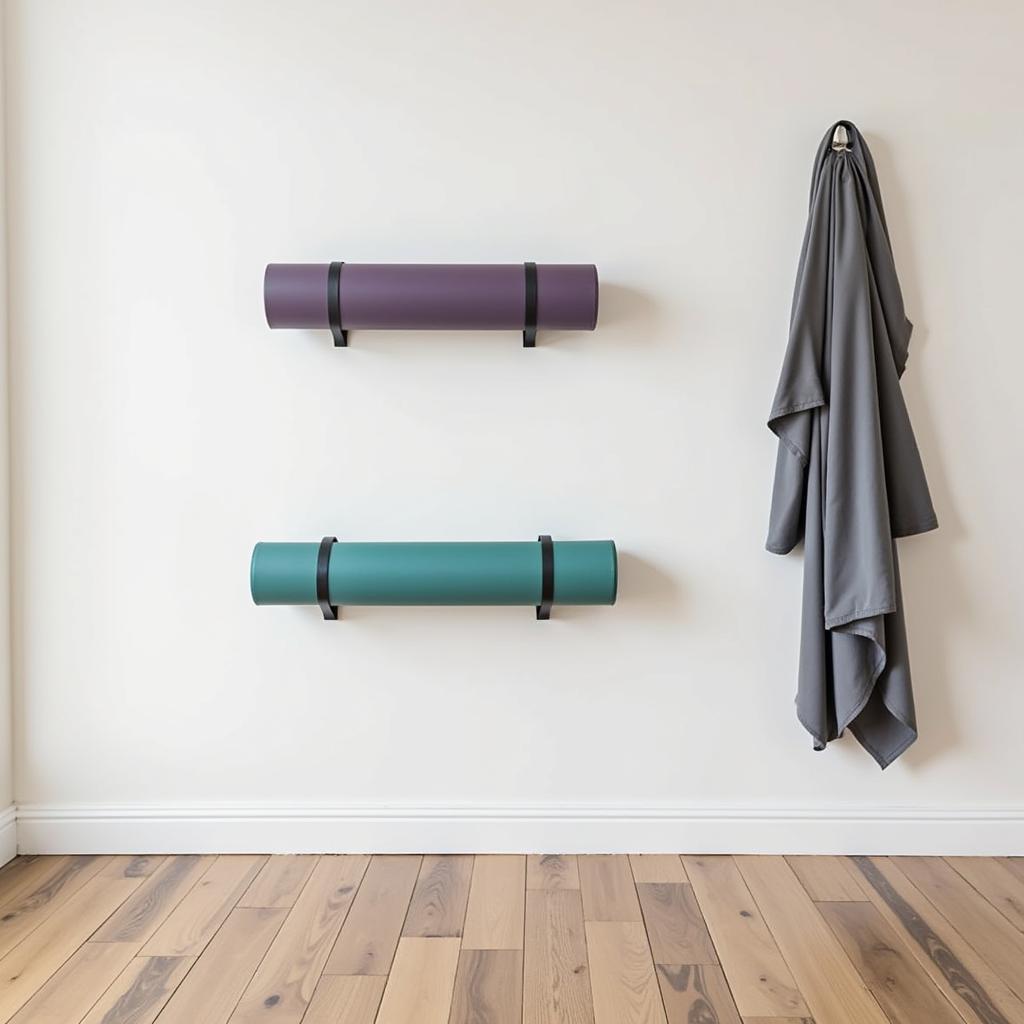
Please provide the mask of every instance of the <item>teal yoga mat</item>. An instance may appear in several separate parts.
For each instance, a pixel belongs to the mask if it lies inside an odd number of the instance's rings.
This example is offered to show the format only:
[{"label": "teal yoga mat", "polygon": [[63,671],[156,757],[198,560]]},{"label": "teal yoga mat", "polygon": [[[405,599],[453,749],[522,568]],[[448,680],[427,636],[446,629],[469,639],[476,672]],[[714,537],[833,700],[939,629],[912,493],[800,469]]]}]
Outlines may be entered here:
[{"label": "teal yoga mat", "polygon": [[[327,578],[330,604],[336,605],[540,605],[542,598],[542,546],[539,541],[517,542],[335,542],[331,549]],[[318,605],[317,570],[320,543],[257,543],[252,554],[250,581],[252,597],[257,605]],[[610,605],[615,602],[617,587],[617,559],[614,541],[553,541],[553,605]]]}]

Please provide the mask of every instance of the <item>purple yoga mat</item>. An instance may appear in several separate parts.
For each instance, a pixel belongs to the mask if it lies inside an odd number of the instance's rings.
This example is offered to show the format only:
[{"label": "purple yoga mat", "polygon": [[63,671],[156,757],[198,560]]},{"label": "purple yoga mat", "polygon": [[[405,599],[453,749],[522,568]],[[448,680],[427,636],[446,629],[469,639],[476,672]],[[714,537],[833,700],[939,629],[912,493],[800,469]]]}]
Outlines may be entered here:
[{"label": "purple yoga mat", "polygon": [[[526,290],[524,264],[343,264],[339,288],[342,327],[347,330],[377,329],[384,330],[520,330],[524,327]],[[328,264],[269,264],[266,269],[264,287],[266,319],[271,328],[328,328]],[[596,326],[598,306],[598,279],[595,265],[559,264],[537,264],[537,328],[592,331]]]}]

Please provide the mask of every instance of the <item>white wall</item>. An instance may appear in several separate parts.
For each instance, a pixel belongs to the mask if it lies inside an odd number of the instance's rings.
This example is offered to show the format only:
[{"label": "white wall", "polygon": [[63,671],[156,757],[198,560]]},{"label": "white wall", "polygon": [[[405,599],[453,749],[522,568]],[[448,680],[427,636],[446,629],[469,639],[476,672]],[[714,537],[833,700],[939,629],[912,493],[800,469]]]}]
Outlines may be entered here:
[{"label": "white wall", "polygon": [[[1015,2],[600,3],[552,0],[365,3],[24,0],[10,4],[8,43],[17,785],[23,849],[240,847],[633,848],[1024,850],[1022,776],[1024,549],[1018,535],[1022,468],[1020,271],[1024,7]],[[850,739],[816,755],[792,712],[802,563],[763,552],[775,444],[764,425],[782,355],[814,147],[837,116],[857,121],[876,155],[915,338],[905,389],[943,528],[901,544],[922,739],[884,775]],[[329,532],[353,539],[615,538],[622,556],[618,607],[559,611],[544,625],[527,609],[345,609],[342,622],[325,625],[316,609],[254,608],[247,593],[249,551],[256,540],[314,540]],[[334,351],[327,334],[267,330],[260,287],[266,261],[595,261],[602,275],[602,312],[597,334],[548,337],[531,353],[508,335],[354,334],[349,351]]]}]

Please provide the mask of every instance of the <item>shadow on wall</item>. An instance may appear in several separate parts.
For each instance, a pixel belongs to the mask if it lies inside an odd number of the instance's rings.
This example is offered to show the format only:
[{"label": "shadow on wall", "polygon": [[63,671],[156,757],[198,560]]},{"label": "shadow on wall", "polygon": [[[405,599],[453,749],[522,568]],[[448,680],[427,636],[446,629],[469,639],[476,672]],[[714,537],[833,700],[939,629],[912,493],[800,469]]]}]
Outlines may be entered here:
[{"label": "shadow on wall", "polygon": [[665,315],[651,296],[646,292],[621,284],[601,281],[600,286],[597,332],[560,331],[540,330],[537,345],[556,344],[564,346],[571,342],[580,347],[593,346],[601,343],[602,332],[608,332],[609,336],[603,340],[609,343],[619,345],[622,339],[615,336],[619,330],[627,331],[631,349],[657,338],[661,332],[665,322]]},{"label": "shadow on wall", "polygon": [[[618,610],[648,620],[677,620],[680,611],[685,605],[685,594],[678,581],[652,563],[635,555],[619,551],[618,556],[619,579],[616,605],[621,606]],[[425,620],[456,620],[467,627],[514,616],[533,617],[533,610],[528,606],[517,607],[476,605],[456,606],[407,605],[379,606],[354,605],[342,607],[338,613],[343,622],[382,625],[388,629],[415,624],[420,625]],[[555,603],[552,613],[552,621],[590,622],[605,629],[605,611],[617,614],[616,610],[590,606],[559,605]],[[321,613],[314,607],[296,607],[287,609],[273,608],[267,610],[279,612],[286,611],[303,618],[311,628],[323,628]]]},{"label": "shadow on wall", "polygon": [[897,541],[898,545],[920,739],[901,757],[901,763],[914,769],[951,750],[958,740],[951,696],[957,681],[950,676],[949,640],[954,633],[971,625],[972,603],[956,553],[958,544],[967,534],[957,510],[942,460],[940,444],[920,368],[928,346],[928,326],[923,320],[925,309],[915,270],[911,229],[907,219],[901,178],[884,140],[868,134],[867,139],[877,167],[898,272],[908,316],[914,324],[908,368],[901,383],[939,522],[938,531]]},{"label": "shadow on wall", "polygon": [[[623,613],[642,617],[645,621],[658,620],[676,620],[685,604],[685,592],[676,579],[666,573],[655,564],[637,556],[620,550],[618,554],[618,588],[616,604]],[[594,609],[583,606],[561,606],[556,604],[552,614],[554,618],[584,622],[589,617],[594,619]]]},{"label": "shadow on wall", "polygon": [[685,606],[685,593],[678,580],[666,573],[655,564],[630,553],[619,553],[619,581],[618,600],[626,602],[630,608],[635,607],[646,619],[654,616],[677,620],[680,610]]},{"label": "shadow on wall", "polygon": [[[553,345],[567,347],[572,343],[582,348],[601,343],[601,331],[623,329],[628,331],[631,348],[656,338],[667,319],[649,294],[622,284],[600,282],[598,321],[596,332],[539,329],[537,347]],[[422,346],[425,338],[446,344],[463,342],[479,345],[481,335],[516,336],[514,331],[368,330],[353,330],[349,337],[349,347],[359,347],[361,340],[363,347],[383,351],[411,346]],[[328,328],[306,329],[286,329],[288,334],[303,337],[306,343],[319,348],[332,346],[331,334]],[[610,337],[603,340],[618,345],[622,338]]]}]

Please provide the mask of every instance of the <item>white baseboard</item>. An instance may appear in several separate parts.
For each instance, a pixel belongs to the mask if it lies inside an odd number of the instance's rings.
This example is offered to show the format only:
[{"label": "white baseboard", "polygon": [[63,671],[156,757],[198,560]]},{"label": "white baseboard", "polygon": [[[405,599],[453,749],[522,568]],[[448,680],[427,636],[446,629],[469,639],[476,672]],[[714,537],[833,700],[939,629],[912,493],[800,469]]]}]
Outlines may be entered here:
[{"label": "white baseboard", "polygon": [[12,804],[0,812],[0,866],[12,860],[17,854],[17,833],[16,810],[15,805]]},{"label": "white baseboard", "polygon": [[26,854],[105,853],[150,853],[545,852],[582,853],[668,852],[773,854],[1024,855],[1024,808],[978,810],[781,808],[564,806],[402,807],[394,806],[286,807],[242,803],[217,806],[134,805],[130,806],[95,806],[21,805],[17,812],[18,850]]}]

